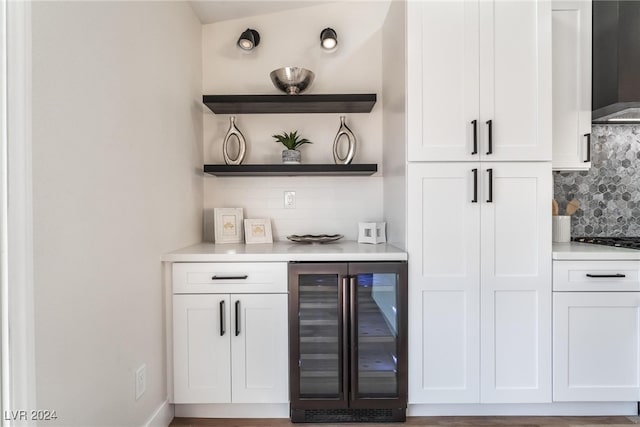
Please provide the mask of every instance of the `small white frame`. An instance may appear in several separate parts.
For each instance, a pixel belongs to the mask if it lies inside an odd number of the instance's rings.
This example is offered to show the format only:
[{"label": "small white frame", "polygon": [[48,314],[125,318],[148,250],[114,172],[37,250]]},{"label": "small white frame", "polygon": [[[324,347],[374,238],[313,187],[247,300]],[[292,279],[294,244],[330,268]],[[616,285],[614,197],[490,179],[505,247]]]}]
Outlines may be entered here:
[{"label": "small white frame", "polygon": [[244,222],[245,236],[245,240],[247,244],[269,243],[273,243],[272,233],[270,219],[245,219]]},{"label": "small white frame", "polygon": [[215,239],[215,244],[236,243],[242,243],[243,239],[243,208],[214,208],[214,217]]}]

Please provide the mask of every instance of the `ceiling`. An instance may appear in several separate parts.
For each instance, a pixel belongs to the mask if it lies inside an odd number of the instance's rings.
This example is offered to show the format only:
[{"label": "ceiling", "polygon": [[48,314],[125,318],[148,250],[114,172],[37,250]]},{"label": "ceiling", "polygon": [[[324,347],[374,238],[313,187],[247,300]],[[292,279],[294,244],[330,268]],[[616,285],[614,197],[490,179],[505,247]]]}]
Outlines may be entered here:
[{"label": "ceiling", "polygon": [[202,24],[208,24],[216,22],[267,14],[287,10],[319,5],[328,3],[327,1],[307,0],[190,0],[193,10],[199,18]]}]

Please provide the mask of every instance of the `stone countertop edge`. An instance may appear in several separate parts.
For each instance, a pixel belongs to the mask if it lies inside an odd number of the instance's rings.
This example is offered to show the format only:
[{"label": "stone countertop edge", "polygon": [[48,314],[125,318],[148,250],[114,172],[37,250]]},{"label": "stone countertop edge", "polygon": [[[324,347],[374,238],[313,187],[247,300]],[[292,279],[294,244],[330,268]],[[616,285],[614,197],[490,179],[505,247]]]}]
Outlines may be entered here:
[{"label": "stone countertop edge", "polygon": [[161,260],[165,262],[279,262],[300,261],[315,262],[338,261],[407,261],[408,257],[407,252],[390,244],[360,244],[355,241],[343,241],[320,244],[306,244],[280,241],[266,244],[226,244],[200,243],[170,252],[163,255]]},{"label": "stone countertop edge", "polygon": [[640,260],[640,250],[631,249],[577,242],[561,243],[553,242],[552,256],[553,260],[566,260],[570,261],[587,260],[595,261],[626,260]]}]

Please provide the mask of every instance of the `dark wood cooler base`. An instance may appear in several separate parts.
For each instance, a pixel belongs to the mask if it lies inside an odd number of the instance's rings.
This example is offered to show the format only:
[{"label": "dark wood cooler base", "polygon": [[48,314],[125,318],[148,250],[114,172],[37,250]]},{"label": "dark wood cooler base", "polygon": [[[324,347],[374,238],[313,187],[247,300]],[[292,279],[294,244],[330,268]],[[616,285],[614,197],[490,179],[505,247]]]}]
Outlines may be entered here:
[{"label": "dark wood cooler base", "polygon": [[406,422],[406,408],[396,408],[394,409],[291,409],[291,421],[295,423],[329,423],[346,422],[350,423],[361,422],[373,422],[377,423],[386,422]]}]

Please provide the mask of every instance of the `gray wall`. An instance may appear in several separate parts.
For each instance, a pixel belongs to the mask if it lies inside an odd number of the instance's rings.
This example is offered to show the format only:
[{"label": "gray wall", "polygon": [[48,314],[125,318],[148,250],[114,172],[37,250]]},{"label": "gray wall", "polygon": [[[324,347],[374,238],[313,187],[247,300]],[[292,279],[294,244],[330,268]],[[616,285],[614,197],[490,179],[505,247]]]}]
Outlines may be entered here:
[{"label": "gray wall", "polygon": [[597,125],[592,128],[592,166],[589,171],[579,172],[554,172],[554,195],[560,206],[560,214],[563,214],[567,203],[574,198],[580,202],[580,208],[572,218],[572,236],[640,236],[640,125]]},{"label": "gray wall", "polygon": [[[58,419],[41,425],[73,427],[116,426],[143,426],[158,409],[167,407],[164,291],[160,258],[163,253],[201,241],[202,223],[202,176],[201,25],[187,2],[45,1],[33,3],[33,219],[35,328],[37,407],[16,409],[56,409]],[[134,373],[141,364],[146,364],[146,393],[136,401]]]}]

